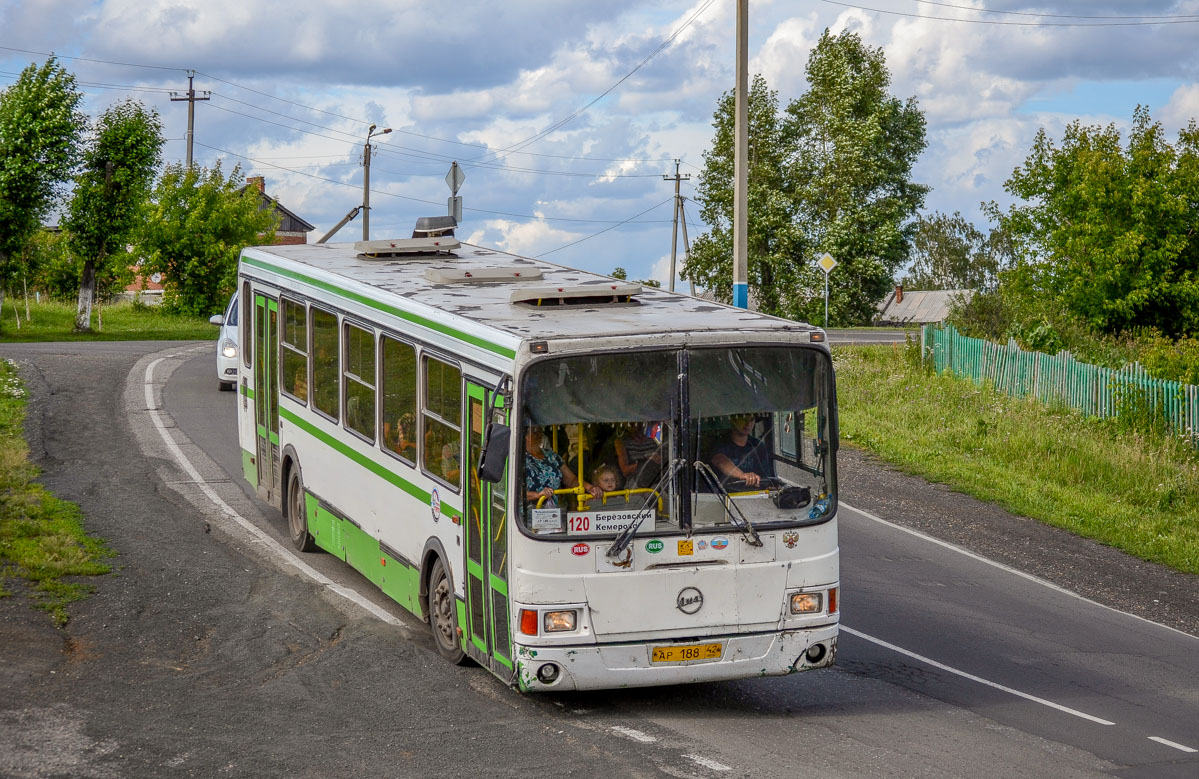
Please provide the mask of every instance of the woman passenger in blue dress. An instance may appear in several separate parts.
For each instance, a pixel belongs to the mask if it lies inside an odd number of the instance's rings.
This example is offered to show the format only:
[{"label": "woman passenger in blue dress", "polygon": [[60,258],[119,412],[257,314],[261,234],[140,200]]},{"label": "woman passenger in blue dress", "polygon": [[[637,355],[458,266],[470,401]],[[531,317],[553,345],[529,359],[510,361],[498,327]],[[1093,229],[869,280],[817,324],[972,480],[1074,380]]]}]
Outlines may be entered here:
[{"label": "woman passenger in blue dress", "polygon": [[[526,486],[526,500],[535,503],[542,497],[547,498],[545,505],[554,505],[554,491],[563,487],[575,487],[578,483],[577,477],[556,452],[546,444],[544,429],[538,425],[527,428],[525,439],[524,465]],[[582,487],[595,498],[603,496],[600,488],[584,481]]]}]

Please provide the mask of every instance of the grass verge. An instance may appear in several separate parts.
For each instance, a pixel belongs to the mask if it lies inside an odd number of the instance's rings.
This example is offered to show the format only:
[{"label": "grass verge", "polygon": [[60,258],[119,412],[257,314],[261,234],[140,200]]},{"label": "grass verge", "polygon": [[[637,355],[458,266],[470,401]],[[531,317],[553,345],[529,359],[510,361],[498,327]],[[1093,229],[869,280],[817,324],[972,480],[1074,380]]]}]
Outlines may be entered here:
[{"label": "grass verge", "polygon": [[68,619],[67,605],[88,595],[92,587],[77,577],[107,574],[111,569],[104,561],[112,554],[103,541],[84,534],[81,510],[73,503],[59,499],[33,480],[38,474],[38,469],[28,461],[28,448],[23,436],[25,393],[13,362],[0,360],[0,597],[13,595],[8,586],[14,580],[26,581],[32,594],[35,607],[47,611],[58,626],[64,626]]},{"label": "grass verge", "polygon": [[162,311],[159,307],[127,302],[101,306],[100,310],[93,309],[90,334],[74,332],[75,304],[51,301],[36,302],[28,300],[28,316],[25,299],[6,296],[0,314],[0,343],[11,342],[150,340],[215,340],[219,329],[210,324],[206,318],[177,315]]},{"label": "grass verge", "polygon": [[1112,422],[1086,418],[1075,410],[1046,407],[1032,400],[1014,398],[959,378],[929,374],[917,364],[918,347],[834,347],[842,442],[867,449],[902,470],[999,505],[1016,514],[1033,518],[1181,571],[1199,574],[1199,453],[1183,439],[1165,433],[1122,430]]}]

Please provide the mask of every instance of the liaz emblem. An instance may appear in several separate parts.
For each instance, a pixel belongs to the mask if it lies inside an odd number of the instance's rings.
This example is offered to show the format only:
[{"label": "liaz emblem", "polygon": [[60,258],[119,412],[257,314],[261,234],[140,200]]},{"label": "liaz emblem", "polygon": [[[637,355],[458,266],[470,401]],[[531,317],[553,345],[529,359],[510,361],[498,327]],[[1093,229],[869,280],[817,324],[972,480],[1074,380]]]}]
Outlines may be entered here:
[{"label": "liaz emblem", "polygon": [[793,548],[797,545],[799,538],[798,532],[791,531],[783,534],[782,538],[785,545],[789,548]]}]

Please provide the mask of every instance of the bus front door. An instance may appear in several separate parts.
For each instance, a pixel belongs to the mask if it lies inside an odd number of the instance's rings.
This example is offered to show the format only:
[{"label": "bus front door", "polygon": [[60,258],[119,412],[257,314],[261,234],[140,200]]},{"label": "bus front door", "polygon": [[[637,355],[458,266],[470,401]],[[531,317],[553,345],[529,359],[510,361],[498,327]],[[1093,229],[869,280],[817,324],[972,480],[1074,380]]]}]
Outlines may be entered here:
[{"label": "bus front door", "polygon": [[257,490],[258,496],[274,505],[279,505],[279,415],[277,371],[278,367],[279,341],[278,301],[260,294],[254,294],[255,321],[254,388],[256,440]]},{"label": "bus front door", "polygon": [[[513,673],[508,592],[507,520],[508,512],[506,480],[492,485],[478,479],[477,470],[482,450],[486,410],[493,394],[490,389],[467,381],[468,475],[464,517],[467,625],[463,626],[467,654],[502,678],[509,679]],[[507,413],[501,397],[496,400],[495,421],[506,422]]]}]

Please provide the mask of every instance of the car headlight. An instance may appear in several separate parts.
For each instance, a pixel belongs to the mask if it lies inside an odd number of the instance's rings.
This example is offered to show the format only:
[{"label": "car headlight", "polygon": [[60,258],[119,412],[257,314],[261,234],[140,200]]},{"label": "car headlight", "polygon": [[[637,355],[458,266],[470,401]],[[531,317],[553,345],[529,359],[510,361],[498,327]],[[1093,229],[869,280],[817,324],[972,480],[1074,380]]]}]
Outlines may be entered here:
[{"label": "car headlight", "polygon": [[562,611],[546,612],[543,618],[544,633],[575,631],[577,622],[577,610]]},{"label": "car headlight", "polygon": [[818,592],[796,592],[790,594],[789,601],[789,606],[790,614],[795,615],[821,613],[823,610],[823,594]]},{"label": "car headlight", "polygon": [[234,341],[227,339],[222,344],[221,354],[226,358],[232,359],[237,357],[237,347]]}]

